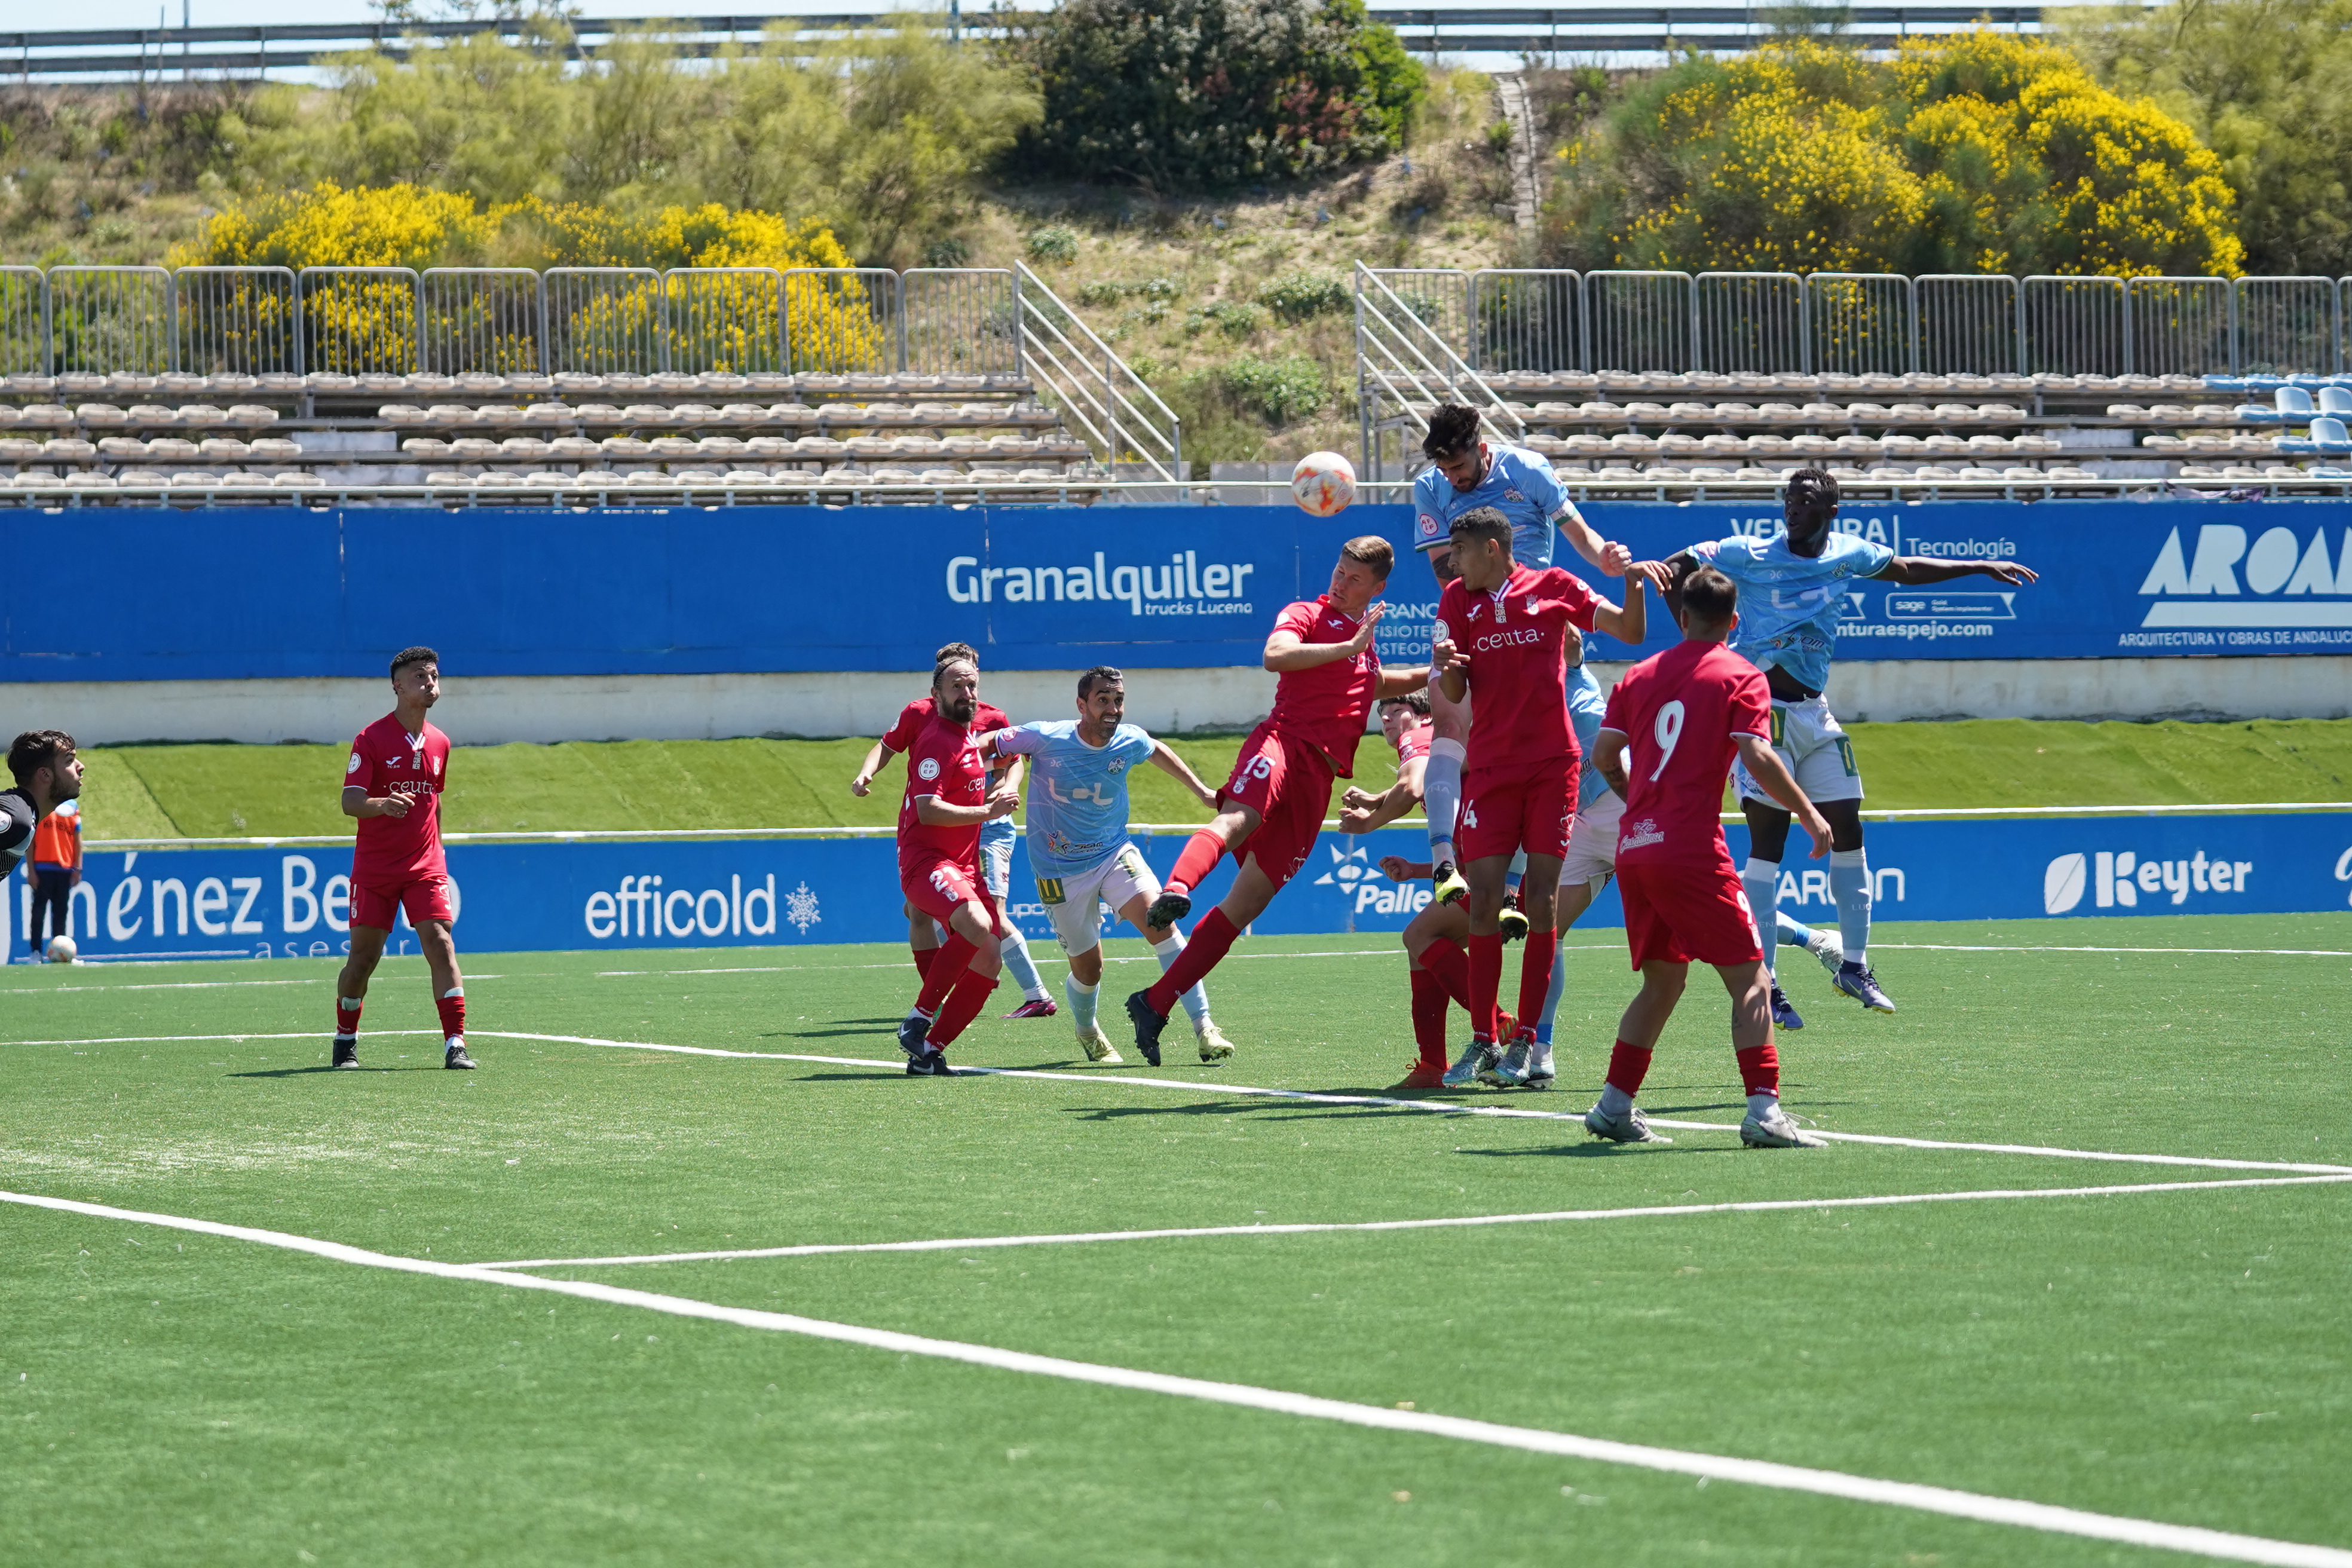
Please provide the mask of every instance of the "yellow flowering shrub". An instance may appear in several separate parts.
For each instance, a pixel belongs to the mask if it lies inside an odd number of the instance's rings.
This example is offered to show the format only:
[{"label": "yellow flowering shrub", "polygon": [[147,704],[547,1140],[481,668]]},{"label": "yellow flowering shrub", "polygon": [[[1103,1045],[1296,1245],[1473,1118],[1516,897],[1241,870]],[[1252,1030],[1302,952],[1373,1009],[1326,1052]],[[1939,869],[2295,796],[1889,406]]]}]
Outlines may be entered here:
[{"label": "yellow flowering shrub", "polygon": [[2146,100],[2126,100],[2099,85],[2067,51],[2044,41],[1980,29],[1906,42],[1885,63],[1824,42],[1799,37],[1729,60],[1694,55],[1675,63],[1559,160],[1547,244],[1553,259],[1580,267],[1744,270],[2236,275],[2243,261],[2220,163],[2187,127]]}]

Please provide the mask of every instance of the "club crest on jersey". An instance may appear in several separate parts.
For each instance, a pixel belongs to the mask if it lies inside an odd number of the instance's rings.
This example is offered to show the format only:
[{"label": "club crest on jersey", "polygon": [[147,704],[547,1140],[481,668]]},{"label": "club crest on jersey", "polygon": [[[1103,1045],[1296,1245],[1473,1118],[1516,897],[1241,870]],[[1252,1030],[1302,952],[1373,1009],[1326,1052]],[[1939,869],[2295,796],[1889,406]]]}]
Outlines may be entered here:
[{"label": "club crest on jersey", "polygon": [[1432,514],[1424,512],[1418,515],[1417,525],[1420,535],[1424,539],[1433,539],[1439,536],[1441,530],[1440,521]]},{"label": "club crest on jersey", "polygon": [[346,774],[354,773],[361,769],[362,759],[355,751],[348,759]]},{"label": "club crest on jersey", "polygon": [[1504,495],[1506,500],[1514,502],[1525,503],[1526,498],[1517,489],[1506,489]]},{"label": "club crest on jersey", "polygon": [[919,763],[917,770],[919,777],[927,782],[936,780],[940,774],[940,765],[938,758],[925,757]]}]

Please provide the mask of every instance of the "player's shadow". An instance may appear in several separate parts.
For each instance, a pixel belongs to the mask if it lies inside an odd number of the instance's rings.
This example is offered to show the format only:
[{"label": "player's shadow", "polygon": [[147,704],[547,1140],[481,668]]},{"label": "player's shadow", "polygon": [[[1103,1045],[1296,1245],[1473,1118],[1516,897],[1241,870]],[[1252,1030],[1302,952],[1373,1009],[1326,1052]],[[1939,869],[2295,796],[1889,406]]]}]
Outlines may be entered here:
[{"label": "player's shadow", "polygon": [[1456,1154],[1490,1158],[1560,1157],[1585,1159],[1654,1154],[1723,1153],[1731,1152],[1719,1145],[1684,1142],[1622,1145],[1605,1140],[1596,1139],[1578,1143],[1515,1149],[1504,1148],[1483,1149],[1456,1148]]},{"label": "player's shadow", "polygon": [[818,1039],[858,1036],[870,1036],[894,1030],[902,1021],[901,1017],[894,1016],[886,1018],[840,1019],[831,1021],[840,1026],[801,1030],[777,1030],[761,1032],[757,1037],[773,1039]]},{"label": "player's shadow", "polygon": [[1281,1122],[1301,1121],[1326,1124],[1334,1121],[1392,1117],[1399,1113],[1394,1108],[1354,1105],[1323,1107],[1255,1099],[1197,1102],[1182,1105],[1101,1107],[1085,1110],[1071,1108],[1070,1114],[1087,1121],[1108,1122],[1139,1117],[1204,1117],[1246,1115]]},{"label": "player's shadow", "polygon": [[425,1070],[446,1070],[435,1064],[420,1063],[415,1067],[402,1068],[362,1064],[354,1068],[338,1068],[325,1063],[276,1069],[258,1069],[226,1074],[231,1079],[282,1079],[290,1077],[340,1073],[389,1073]]}]

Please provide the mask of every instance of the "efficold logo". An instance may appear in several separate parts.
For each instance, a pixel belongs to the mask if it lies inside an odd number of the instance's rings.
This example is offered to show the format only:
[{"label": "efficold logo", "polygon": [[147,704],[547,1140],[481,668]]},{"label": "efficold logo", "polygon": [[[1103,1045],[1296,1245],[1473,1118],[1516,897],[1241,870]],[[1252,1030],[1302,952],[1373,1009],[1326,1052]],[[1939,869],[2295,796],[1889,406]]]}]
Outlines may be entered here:
[{"label": "efficold logo", "polygon": [[[2200,847],[2187,859],[2142,858],[2135,850],[2066,853],[2053,859],[2045,869],[2043,898],[2046,914],[2058,915],[2074,911],[2088,891],[2096,909],[2137,908],[2140,903],[2182,905],[2192,893],[2245,893],[2255,863],[2210,858]],[[2352,869],[2352,850],[2347,850],[2338,871]]]},{"label": "efficold logo", "polygon": [[2340,549],[2331,556],[2325,525],[2301,531],[2286,526],[2273,526],[2250,539],[2247,528],[2228,522],[2200,525],[2192,550],[2185,548],[2180,528],[2170,531],[2138,593],[2153,599],[2141,624],[2143,628],[2243,629],[2248,628],[2352,629],[2352,529],[2346,529]]}]

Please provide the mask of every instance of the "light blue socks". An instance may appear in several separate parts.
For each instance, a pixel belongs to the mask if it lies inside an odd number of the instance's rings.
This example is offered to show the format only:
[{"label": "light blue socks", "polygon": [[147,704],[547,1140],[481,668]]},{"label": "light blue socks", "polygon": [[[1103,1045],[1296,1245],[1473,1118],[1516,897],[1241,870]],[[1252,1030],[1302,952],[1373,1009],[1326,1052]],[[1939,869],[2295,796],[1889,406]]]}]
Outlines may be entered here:
[{"label": "light blue socks", "polygon": [[1873,900],[1871,883],[1864,849],[1832,850],[1829,874],[1831,891],[1837,910],[1844,961],[1867,967],[1867,949]]}]

